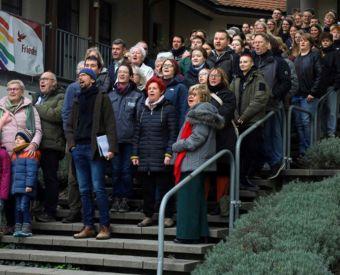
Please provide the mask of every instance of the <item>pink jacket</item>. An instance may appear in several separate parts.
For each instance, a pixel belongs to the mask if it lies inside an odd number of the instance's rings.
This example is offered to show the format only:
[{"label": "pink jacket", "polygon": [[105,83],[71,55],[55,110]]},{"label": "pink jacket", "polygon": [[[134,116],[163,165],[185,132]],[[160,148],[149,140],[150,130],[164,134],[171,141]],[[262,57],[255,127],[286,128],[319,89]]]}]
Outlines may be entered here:
[{"label": "pink jacket", "polygon": [[9,195],[10,186],[11,178],[11,161],[8,153],[7,152],[4,148],[0,148],[0,199],[3,200],[7,200]]},{"label": "pink jacket", "polygon": [[[31,103],[31,100],[25,97],[23,103],[15,114],[10,113],[11,121],[4,125],[1,130],[1,144],[6,148],[7,152],[11,155],[13,151],[15,136],[19,129],[26,129],[26,109],[25,107]],[[36,131],[32,141],[39,146],[41,141],[42,135],[41,124],[39,115],[35,108],[33,107],[34,112],[35,124]],[[5,104],[7,100],[7,95],[0,100],[0,109],[5,110]]]}]

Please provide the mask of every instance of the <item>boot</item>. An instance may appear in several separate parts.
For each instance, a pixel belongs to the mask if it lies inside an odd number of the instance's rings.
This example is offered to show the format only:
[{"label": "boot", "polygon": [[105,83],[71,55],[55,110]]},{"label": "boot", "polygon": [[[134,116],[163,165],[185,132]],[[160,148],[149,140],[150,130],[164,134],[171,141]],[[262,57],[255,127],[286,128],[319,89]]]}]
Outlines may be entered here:
[{"label": "boot", "polygon": [[100,230],[97,236],[96,237],[97,240],[103,240],[110,239],[110,227],[108,226],[101,226]]},{"label": "boot", "polygon": [[20,236],[23,237],[31,237],[32,235],[32,228],[31,224],[27,223],[23,223],[22,228],[22,230]]},{"label": "boot", "polygon": [[165,218],[164,221],[164,228],[169,228],[173,226],[174,226],[174,222],[172,218]]},{"label": "boot", "polygon": [[148,217],[145,217],[142,221],[137,224],[138,227],[144,227],[151,226],[152,224],[152,218]]},{"label": "boot", "polygon": [[73,235],[73,236],[75,239],[79,239],[90,238],[95,237],[95,232],[93,228],[89,226],[85,226],[80,232]]}]

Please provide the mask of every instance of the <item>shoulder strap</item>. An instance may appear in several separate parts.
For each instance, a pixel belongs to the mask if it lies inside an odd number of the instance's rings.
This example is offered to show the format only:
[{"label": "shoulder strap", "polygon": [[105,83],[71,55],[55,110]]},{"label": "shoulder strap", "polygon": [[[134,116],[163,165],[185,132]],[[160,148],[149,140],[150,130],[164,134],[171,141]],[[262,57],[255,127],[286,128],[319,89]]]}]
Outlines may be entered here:
[{"label": "shoulder strap", "polygon": [[222,107],[223,103],[223,102],[221,98],[215,93],[212,93],[210,94],[212,98],[216,100]]}]

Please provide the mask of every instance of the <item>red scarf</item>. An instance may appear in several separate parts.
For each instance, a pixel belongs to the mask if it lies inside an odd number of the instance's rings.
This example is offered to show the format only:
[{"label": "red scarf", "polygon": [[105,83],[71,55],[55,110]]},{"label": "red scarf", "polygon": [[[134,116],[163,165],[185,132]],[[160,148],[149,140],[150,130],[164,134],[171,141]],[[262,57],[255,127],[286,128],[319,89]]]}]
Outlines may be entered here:
[{"label": "red scarf", "polygon": [[[186,151],[183,151],[178,153],[176,159],[175,158],[174,168],[175,184],[176,184],[180,181],[181,175],[181,166],[182,162],[186,155]],[[189,137],[192,133],[192,128],[191,124],[187,121],[184,126],[181,134],[180,139],[185,139]]]}]

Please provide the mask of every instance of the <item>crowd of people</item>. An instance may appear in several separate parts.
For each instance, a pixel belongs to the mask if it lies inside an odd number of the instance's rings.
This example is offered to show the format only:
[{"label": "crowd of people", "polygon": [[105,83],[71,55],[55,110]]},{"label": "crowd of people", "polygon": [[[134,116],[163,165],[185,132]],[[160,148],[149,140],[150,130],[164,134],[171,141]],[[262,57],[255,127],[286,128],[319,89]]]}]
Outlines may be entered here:
[{"label": "crowd of people", "polygon": [[[190,45],[185,45],[185,39],[179,35],[173,35],[170,49],[159,52],[154,60],[148,55],[148,44],[142,40],[129,49],[123,39],[115,39],[112,44],[112,64],[105,64],[97,47],[88,49],[84,58],[77,66],[77,79],[64,90],[58,83],[55,74],[49,71],[42,74],[39,80],[39,92],[32,94],[32,100],[24,96],[25,85],[20,79],[7,82],[7,95],[0,100],[1,158],[0,206],[0,224],[6,215],[6,226],[2,226],[3,233],[21,237],[32,236],[32,215],[39,222],[56,222],[59,189],[58,172],[60,159],[69,158],[68,177],[68,197],[69,215],[61,221],[67,223],[83,221],[84,228],[72,237],[77,239],[95,237],[99,240],[110,239],[110,212],[126,212],[130,210],[129,200],[133,195],[134,178],[138,179],[143,189],[143,210],[145,218],[136,225],[142,227],[154,224],[152,217],[165,193],[220,150],[227,149],[234,153],[237,137],[272,110],[287,107],[292,104],[314,113],[319,98],[328,92],[327,102],[324,114],[325,135],[333,138],[336,134],[337,101],[340,85],[340,29],[335,12],[327,10],[322,26],[311,9],[285,16],[277,8],[269,19],[259,19],[254,24],[244,23],[241,29],[235,27],[215,31],[211,44],[205,31],[195,29],[190,35]],[[176,212],[177,233],[175,243],[197,243],[206,241],[208,236],[207,207],[207,194],[214,188],[218,203],[229,194],[228,159],[222,158],[207,168],[205,173],[190,180],[169,203],[166,209],[164,225],[169,228],[174,225],[173,217]],[[255,192],[259,190],[252,178],[264,175],[260,172],[267,168],[266,178],[275,178],[283,167],[283,113],[277,112],[266,123],[247,136],[241,148],[240,188]],[[311,141],[311,118],[307,113],[297,112],[293,116],[299,140],[299,154],[297,160],[303,157]],[[105,186],[105,177],[108,169],[112,179],[112,201],[108,196]],[[94,232],[94,201],[99,211],[100,232]],[[39,165],[43,174],[43,182],[37,182]],[[30,210],[32,200],[38,201],[38,206]],[[223,209],[217,208],[214,214],[226,214]]]}]

